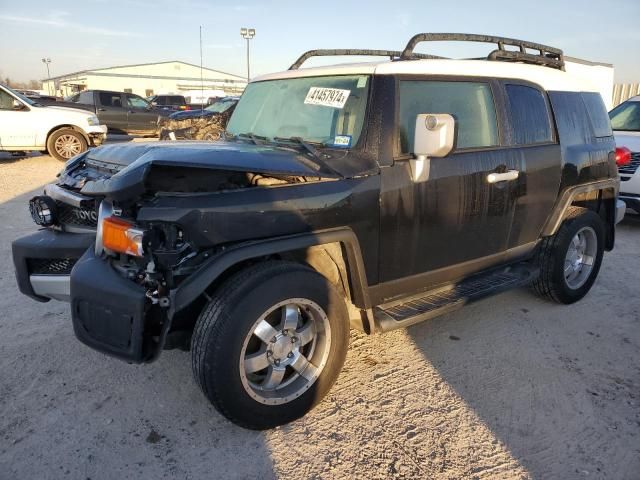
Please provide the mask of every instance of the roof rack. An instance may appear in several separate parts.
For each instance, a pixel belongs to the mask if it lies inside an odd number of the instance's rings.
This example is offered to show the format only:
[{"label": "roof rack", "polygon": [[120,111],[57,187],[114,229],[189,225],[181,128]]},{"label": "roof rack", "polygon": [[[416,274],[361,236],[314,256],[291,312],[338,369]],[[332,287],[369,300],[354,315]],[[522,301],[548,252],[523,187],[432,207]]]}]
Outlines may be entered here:
[{"label": "roof rack", "polygon": [[[400,57],[401,61],[415,59],[417,55],[413,50],[418,43],[433,41],[458,41],[492,43],[497,44],[498,49],[492,51],[485,59],[489,60],[519,62],[534,64],[564,70],[564,57],[563,50],[537,43],[503,37],[474,34],[452,33],[423,33],[412,36]],[[519,51],[505,50],[505,45],[518,47]],[[526,50],[538,50],[538,54],[530,53]]]},{"label": "roof rack", "polygon": [[[406,53],[401,51],[381,50],[359,49],[321,49],[319,50],[311,50],[306,52],[297,59],[289,68],[289,70],[293,70],[297,69],[307,60],[312,57],[327,56],[385,56],[390,58],[392,60],[399,59]],[[443,57],[427,54],[415,53],[411,52],[408,58],[413,59],[443,59]]]}]

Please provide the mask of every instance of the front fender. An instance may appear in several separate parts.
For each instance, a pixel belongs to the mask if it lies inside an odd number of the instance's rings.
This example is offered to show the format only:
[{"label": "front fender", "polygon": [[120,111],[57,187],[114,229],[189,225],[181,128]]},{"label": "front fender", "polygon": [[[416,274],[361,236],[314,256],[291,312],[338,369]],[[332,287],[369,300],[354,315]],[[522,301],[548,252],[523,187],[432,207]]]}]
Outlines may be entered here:
[{"label": "front fender", "polygon": [[326,230],[274,238],[270,239],[240,243],[227,248],[207,261],[178,287],[170,292],[170,307],[169,316],[173,317],[175,313],[185,308],[195,300],[219,277],[229,268],[243,261],[270,255],[292,251],[310,247],[333,243],[340,243],[345,249],[347,256],[347,268],[353,296],[353,302],[357,307],[366,309],[371,307],[363,260],[358,240],[354,232],[349,228],[337,228]]}]

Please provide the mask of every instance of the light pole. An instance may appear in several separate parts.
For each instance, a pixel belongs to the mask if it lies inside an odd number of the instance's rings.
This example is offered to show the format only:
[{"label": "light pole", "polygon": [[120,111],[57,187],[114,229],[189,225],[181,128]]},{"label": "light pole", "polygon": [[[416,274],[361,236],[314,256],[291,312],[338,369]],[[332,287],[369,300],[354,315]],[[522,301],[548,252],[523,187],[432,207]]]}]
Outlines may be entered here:
[{"label": "light pole", "polygon": [[50,73],[49,64],[51,63],[51,59],[49,58],[42,58],[42,62],[46,65],[47,70],[48,86],[48,92],[50,96],[51,94],[50,77]]},{"label": "light pole", "polygon": [[251,39],[253,39],[256,33],[256,30],[252,28],[246,28],[242,27],[240,31],[242,37],[247,40],[247,83],[249,82],[250,76],[250,70],[249,49],[249,43]]}]

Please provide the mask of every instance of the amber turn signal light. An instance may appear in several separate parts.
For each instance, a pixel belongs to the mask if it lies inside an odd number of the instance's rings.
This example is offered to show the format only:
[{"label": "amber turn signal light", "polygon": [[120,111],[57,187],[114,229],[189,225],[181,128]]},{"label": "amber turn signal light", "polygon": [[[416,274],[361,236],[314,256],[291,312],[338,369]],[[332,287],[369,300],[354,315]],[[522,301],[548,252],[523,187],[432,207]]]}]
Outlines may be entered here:
[{"label": "amber turn signal light", "polygon": [[105,248],[112,251],[137,256],[143,256],[143,243],[142,245],[144,231],[138,228],[133,224],[117,217],[112,216],[104,219],[102,225],[102,243]]}]

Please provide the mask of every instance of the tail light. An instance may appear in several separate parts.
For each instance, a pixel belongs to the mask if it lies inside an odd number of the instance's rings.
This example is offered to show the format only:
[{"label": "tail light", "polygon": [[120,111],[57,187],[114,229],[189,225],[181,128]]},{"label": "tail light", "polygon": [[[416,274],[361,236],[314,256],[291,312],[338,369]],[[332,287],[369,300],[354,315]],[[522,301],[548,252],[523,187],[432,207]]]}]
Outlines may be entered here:
[{"label": "tail light", "polygon": [[183,105],[179,106],[180,111],[181,110],[186,110],[184,111],[191,110],[191,107],[186,105]]},{"label": "tail light", "polygon": [[615,151],[615,160],[618,167],[629,165],[631,161],[631,152],[628,148],[624,147],[617,147]]},{"label": "tail light", "polygon": [[103,247],[112,251],[137,256],[143,256],[143,248],[142,243],[144,231],[136,227],[131,223],[114,216],[106,217],[102,222],[101,237]]}]

